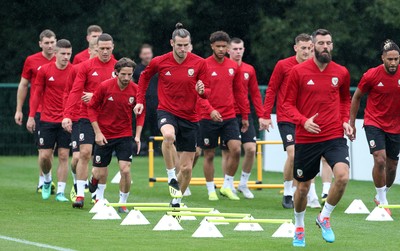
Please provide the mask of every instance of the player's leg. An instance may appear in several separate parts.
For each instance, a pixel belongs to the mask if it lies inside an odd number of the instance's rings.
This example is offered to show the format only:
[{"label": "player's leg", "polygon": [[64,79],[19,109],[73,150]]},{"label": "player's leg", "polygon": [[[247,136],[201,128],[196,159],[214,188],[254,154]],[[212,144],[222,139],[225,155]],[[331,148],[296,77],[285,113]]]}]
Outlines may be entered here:
[{"label": "player's leg", "polygon": [[79,144],[78,146],[79,140],[79,123],[77,122],[73,122],[72,128],[71,139],[72,156],[71,163],[71,172],[73,180],[73,185],[70,192],[70,198],[73,203],[76,199],[77,186],[76,167],[79,160]]},{"label": "player's leg", "polygon": [[96,201],[104,199],[104,194],[106,187],[106,183],[108,175],[108,166],[110,163],[112,158],[112,154],[114,149],[115,139],[109,139],[107,144],[100,146],[96,144],[94,146],[93,153],[93,157],[92,178],[90,179],[89,186],[90,192],[95,193],[96,195]]},{"label": "player's leg", "polygon": [[[121,176],[119,187],[119,203],[127,203],[128,198],[130,193],[131,185],[131,165],[133,154],[132,156],[133,148],[133,139],[130,137],[125,137],[123,138],[115,139],[116,143],[115,144],[115,150],[118,160]],[[125,207],[119,207],[118,210],[121,213],[129,213],[129,210]]]},{"label": "player's leg", "polygon": [[386,133],[386,143],[385,141],[386,149],[386,169],[385,167],[386,175],[386,195],[393,184],[396,177],[397,167],[399,158],[400,146],[400,134],[392,134]]},{"label": "player's leg", "polygon": [[294,154],[295,151],[294,146],[295,140],[294,142],[295,136],[295,125],[291,123],[279,122],[278,125],[279,131],[282,139],[284,151],[286,151],[287,155],[283,170],[284,186],[284,192],[282,200],[282,204],[283,208],[293,208],[293,194],[296,189],[295,181],[293,179]]},{"label": "player's leg", "polygon": [[70,147],[71,139],[71,135],[63,129],[60,122],[57,133],[57,140],[56,138],[58,149],[58,154],[59,164],[57,170],[57,177],[58,179],[57,186],[56,201],[65,202],[69,201],[65,196],[65,190],[68,174],[68,166]]},{"label": "player's leg", "polygon": [[323,187],[321,197],[322,201],[325,202],[327,197],[328,196],[331,185],[333,172],[332,173],[332,169],[327,162],[325,158],[322,157],[321,159],[322,165],[322,171],[321,175],[322,183]]},{"label": "player's leg", "polygon": [[241,144],[240,140],[232,139],[228,141],[227,142],[226,140],[229,151],[229,156],[226,161],[226,167],[225,171],[224,180],[222,187],[220,190],[221,195],[225,196],[232,200],[240,200],[240,199],[237,195],[233,193],[232,189],[235,175],[239,165],[241,150]]},{"label": "player's leg", "polygon": [[310,188],[307,197],[307,207],[314,208],[321,208],[321,206],[319,202],[318,196],[316,192],[315,182],[315,178],[314,177],[311,181]]},{"label": "player's leg", "polygon": [[34,136],[34,142],[36,146],[37,148],[38,146],[38,161],[39,177],[38,181],[37,190],[36,188],[37,193],[41,193],[42,187],[44,183],[44,178],[42,170],[40,166],[40,162],[39,155],[40,155],[39,142],[40,122],[40,113],[36,113],[34,118],[36,127],[35,126],[35,130],[33,134]]}]

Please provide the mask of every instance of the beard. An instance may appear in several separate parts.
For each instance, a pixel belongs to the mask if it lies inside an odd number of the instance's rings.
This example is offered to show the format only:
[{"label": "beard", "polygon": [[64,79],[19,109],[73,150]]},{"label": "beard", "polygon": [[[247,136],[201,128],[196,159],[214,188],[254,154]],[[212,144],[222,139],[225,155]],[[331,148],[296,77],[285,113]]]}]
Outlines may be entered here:
[{"label": "beard", "polygon": [[393,75],[397,72],[398,66],[394,67],[390,67],[389,65],[384,64],[385,68],[386,68],[386,72],[390,74],[391,75]]},{"label": "beard", "polygon": [[[315,51],[315,57],[319,62],[324,63],[329,63],[332,59],[331,53],[329,51],[325,50],[321,52],[320,52],[316,50]],[[328,54],[323,55],[322,52],[326,52]]]}]

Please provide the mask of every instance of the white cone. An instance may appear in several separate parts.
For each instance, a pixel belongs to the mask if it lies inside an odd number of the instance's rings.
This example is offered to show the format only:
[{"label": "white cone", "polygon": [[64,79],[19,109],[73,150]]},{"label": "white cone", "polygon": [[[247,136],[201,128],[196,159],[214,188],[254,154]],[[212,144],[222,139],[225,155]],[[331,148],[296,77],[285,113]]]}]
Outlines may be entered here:
[{"label": "white cone", "polygon": [[108,199],[101,199],[103,200],[98,200],[89,212],[90,213],[97,213],[104,207],[106,207],[106,204],[110,203],[106,200]]},{"label": "white cone", "polygon": [[113,207],[109,206],[103,206],[100,211],[95,214],[92,219],[97,220],[106,220],[117,219],[121,219],[121,218]]},{"label": "white cone", "polygon": [[223,236],[221,233],[214,224],[207,221],[206,221],[201,224],[200,225],[198,229],[193,233],[192,237],[201,238],[207,237],[210,238],[222,238]]},{"label": "white cone", "polygon": [[[118,184],[120,183],[121,175],[119,171],[118,171],[111,181],[112,184]],[[131,181],[131,185],[133,183],[132,179]]]},{"label": "white cone", "polygon": [[363,202],[363,201],[359,199],[355,199],[349,206],[345,211],[346,214],[370,214],[370,212]]},{"label": "white cone", "polygon": [[370,213],[366,219],[368,221],[393,221],[393,218],[388,214],[384,208],[375,207],[375,209]]},{"label": "white cone", "polygon": [[164,215],[153,229],[154,230],[159,231],[178,230],[183,230],[179,223],[173,216],[169,215]]},{"label": "white cone", "polygon": [[272,237],[279,238],[292,238],[294,237],[295,227],[293,223],[283,223],[274,233],[272,236]]},{"label": "white cone", "polygon": [[[211,219],[225,219],[224,217],[210,216],[206,216],[202,221],[200,224],[203,224],[205,222],[209,222],[206,220]],[[215,222],[212,224],[217,225],[227,225],[230,223],[226,222]],[[210,212],[211,213],[221,213],[217,210],[215,209]]]},{"label": "white cone", "polygon": [[[236,231],[264,231],[260,224],[256,223],[240,223],[233,229]],[[255,218],[251,216],[250,217],[246,217],[243,219],[253,219]]]},{"label": "white cone", "polygon": [[144,215],[138,210],[131,210],[122,222],[121,225],[146,225],[150,224],[150,223]]},{"label": "white cone", "polygon": [[[180,218],[181,221],[187,220],[185,221],[192,221],[197,220],[195,216],[181,216],[181,220]],[[183,208],[189,208],[185,205],[183,206],[181,207]]]}]

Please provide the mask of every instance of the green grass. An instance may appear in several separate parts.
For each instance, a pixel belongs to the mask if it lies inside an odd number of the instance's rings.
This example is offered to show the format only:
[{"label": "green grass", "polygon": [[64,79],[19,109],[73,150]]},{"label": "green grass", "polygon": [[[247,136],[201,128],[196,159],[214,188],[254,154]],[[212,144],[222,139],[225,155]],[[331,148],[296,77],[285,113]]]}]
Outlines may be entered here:
[{"label": "green grass", "polygon": [[[76,250],[237,250],[294,250],[290,238],[272,238],[271,236],[279,226],[275,224],[263,224],[264,232],[233,232],[234,224],[217,226],[225,238],[210,238],[200,239],[190,237],[198,227],[200,218],[196,221],[185,221],[181,223],[184,231],[151,231],[162,215],[160,212],[145,212],[144,214],[152,224],[141,226],[120,226],[121,220],[97,221],[91,219],[93,215],[88,213],[92,206],[87,201],[84,210],[73,209],[70,203],[57,203],[52,195],[49,201],[42,201],[40,194],[36,194],[37,170],[37,157],[0,157],[0,235]],[[320,231],[313,223],[319,209],[307,209],[306,218],[306,250],[397,250],[398,246],[396,239],[398,235],[400,210],[392,209],[394,222],[365,222],[366,215],[345,215],[344,211],[353,199],[362,199],[369,209],[373,210],[374,185],[370,182],[351,181],[343,199],[332,214],[332,225],[336,235],[336,242],[330,245],[322,240]],[[192,196],[185,198],[184,202],[192,207],[213,207],[222,212],[250,213],[256,218],[293,218],[293,210],[282,210],[281,203],[282,196],[277,189],[255,191],[255,200],[229,201],[223,198],[216,202],[208,202],[205,186],[191,186]],[[170,202],[166,183],[156,183],[153,189],[148,186],[148,178],[147,157],[134,158],[132,171],[133,183],[129,202]],[[43,250],[41,248],[0,239],[0,250]],[[108,184],[105,195],[110,202],[118,202],[118,184]],[[264,183],[282,183],[282,174],[278,173],[264,172]],[[399,186],[394,186],[389,194],[389,201],[393,204],[399,204]],[[156,157],[156,176],[165,177],[162,159]],[[112,162],[109,180],[117,173],[116,160]],[[196,177],[202,177],[201,160],[194,172]],[[317,178],[317,193],[321,194],[321,180]],[[216,158],[217,176],[221,176],[219,167],[220,159]],[[72,178],[69,179],[66,191],[68,195],[71,188]],[[251,177],[254,181],[256,171]]]}]

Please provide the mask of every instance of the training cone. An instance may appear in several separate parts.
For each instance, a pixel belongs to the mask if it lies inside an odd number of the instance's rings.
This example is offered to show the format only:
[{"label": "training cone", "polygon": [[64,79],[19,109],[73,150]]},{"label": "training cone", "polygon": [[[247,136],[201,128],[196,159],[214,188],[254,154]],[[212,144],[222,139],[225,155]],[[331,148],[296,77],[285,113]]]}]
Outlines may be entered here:
[{"label": "training cone", "polygon": [[121,225],[146,225],[150,224],[150,223],[144,215],[138,210],[131,210],[122,222]]},{"label": "training cone", "polygon": [[[256,223],[238,223],[238,225],[233,229],[236,231],[264,231],[260,224]],[[243,219],[254,219],[254,217],[246,217]]]},{"label": "training cone", "polygon": [[346,214],[370,214],[370,212],[363,202],[359,199],[355,199],[349,206],[345,211]]},{"label": "training cone", "polygon": [[117,219],[121,219],[117,212],[113,207],[109,206],[104,206],[94,215],[92,219],[95,220],[108,220]]},{"label": "training cone", "polygon": [[106,200],[108,199],[101,199],[103,200],[98,200],[89,212],[90,213],[97,213],[104,207],[106,207],[106,204],[110,203]]},{"label": "training cone", "polygon": [[153,229],[153,230],[157,231],[161,231],[178,230],[183,230],[183,229],[177,220],[172,216],[168,215],[164,215]]},{"label": "training cone", "polygon": [[295,227],[293,223],[283,223],[274,233],[272,236],[272,237],[277,238],[293,238],[295,230]]},{"label": "training cone", "polygon": [[201,223],[198,229],[193,233],[192,237],[199,238],[222,238],[223,236],[221,233],[214,224],[207,221],[206,221],[202,223]]},{"label": "training cone", "polygon": [[373,211],[370,213],[366,219],[368,221],[393,221],[393,218],[388,214],[384,208],[375,207]]},{"label": "training cone", "polygon": [[[197,220],[195,216],[181,216],[180,220],[183,221],[192,221]],[[183,206],[181,207],[183,208],[189,208],[185,205]],[[188,212],[190,212],[189,210]]]},{"label": "training cone", "polygon": [[[212,216],[206,216],[202,221],[200,224],[202,224],[206,222],[209,223],[207,220],[210,219],[225,219],[224,217]],[[216,225],[227,225],[230,223],[226,222],[216,222],[212,224]],[[221,213],[217,210],[215,209],[210,212],[211,213]]]},{"label": "training cone", "polygon": [[[111,181],[112,184],[118,184],[120,183],[121,175],[119,171],[118,171]],[[131,185],[133,183],[132,179],[131,181]]]}]

